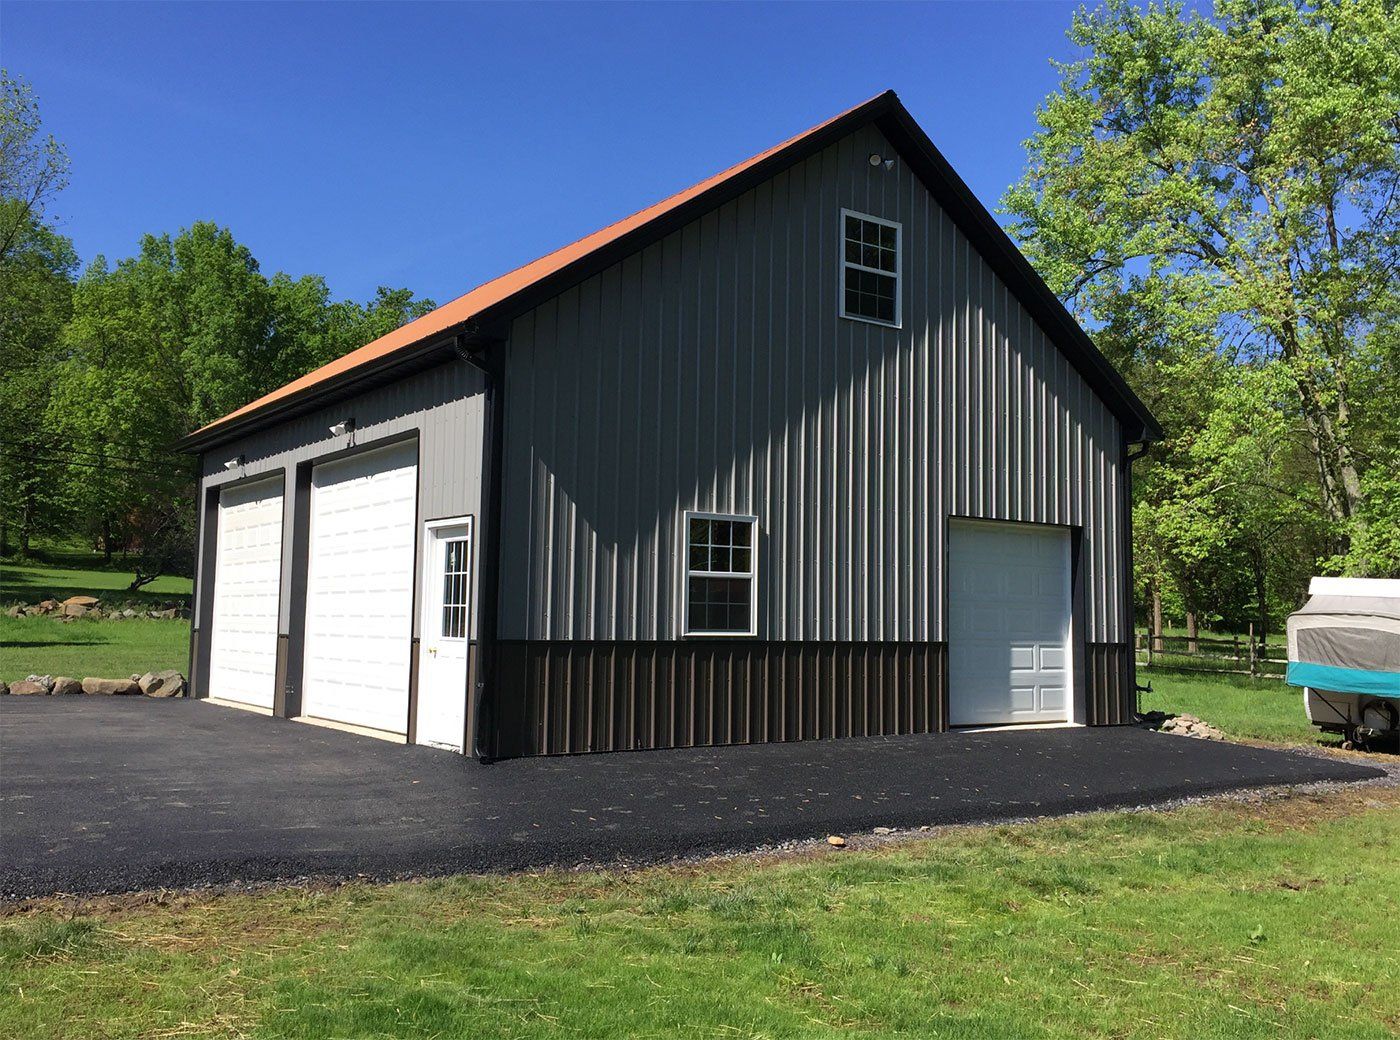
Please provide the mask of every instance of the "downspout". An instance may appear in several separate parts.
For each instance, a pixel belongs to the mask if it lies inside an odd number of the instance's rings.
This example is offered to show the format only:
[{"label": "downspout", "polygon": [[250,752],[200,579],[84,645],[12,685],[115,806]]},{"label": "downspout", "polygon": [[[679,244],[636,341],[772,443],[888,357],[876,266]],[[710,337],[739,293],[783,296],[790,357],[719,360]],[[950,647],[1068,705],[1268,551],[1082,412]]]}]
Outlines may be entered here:
[{"label": "downspout", "polygon": [[485,765],[494,760],[495,706],[494,672],[498,614],[501,499],[504,419],[502,355],[496,344],[471,340],[459,335],[453,345],[458,356],[482,374],[485,382],[482,457],[483,484],[481,490],[480,515],[484,519],[476,533],[479,567],[477,625],[477,664],[474,677],[471,745],[473,757]]},{"label": "downspout", "polygon": [[[1123,467],[1124,479],[1126,595],[1124,599],[1128,639],[1128,677],[1133,686],[1135,719],[1141,716],[1140,693],[1136,675],[1136,650],[1133,602],[1135,572],[1133,526],[1133,492],[1132,463],[1148,453],[1151,441],[1144,440],[1127,443]],[[1148,433],[1143,430],[1144,439]]]},{"label": "downspout", "polygon": [[186,678],[186,696],[193,698],[200,692],[196,687],[196,671],[198,663],[200,632],[199,624],[200,614],[201,573],[207,562],[204,557],[205,526],[206,522],[206,497],[204,483],[203,452],[194,458],[194,483],[195,487],[194,506],[196,513],[194,567],[189,605],[189,616],[190,634]]}]

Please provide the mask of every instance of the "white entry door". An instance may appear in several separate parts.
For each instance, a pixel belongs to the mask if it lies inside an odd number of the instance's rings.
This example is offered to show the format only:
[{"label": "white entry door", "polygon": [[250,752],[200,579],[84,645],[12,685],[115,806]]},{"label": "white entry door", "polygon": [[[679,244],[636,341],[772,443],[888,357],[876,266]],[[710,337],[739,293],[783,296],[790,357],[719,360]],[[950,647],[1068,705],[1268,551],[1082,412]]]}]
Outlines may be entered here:
[{"label": "white entry door", "polygon": [[302,707],[303,715],[399,734],[407,734],[414,580],[417,485],[416,447],[411,444],[387,448],[316,466],[312,473]]},{"label": "white entry door", "polygon": [[464,746],[467,699],[468,648],[471,633],[472,559],[471,519],[431,522],[425,526],[424,538],[423,611],[420,642],[416,742],[461,752]]},{"label": "white entry door", "polygon": [[950,524],[948,557],[950,725],[1064,722],[1072,719],[1072,623],[1069,531],[1063,528],[1019,523],[954,521]]},{"label": "white entry door", "polygon": [[210,645],[209,696],[272,710],[274,699],[283,531],[283,489],[280,477],[221,490],[218,506]]}]

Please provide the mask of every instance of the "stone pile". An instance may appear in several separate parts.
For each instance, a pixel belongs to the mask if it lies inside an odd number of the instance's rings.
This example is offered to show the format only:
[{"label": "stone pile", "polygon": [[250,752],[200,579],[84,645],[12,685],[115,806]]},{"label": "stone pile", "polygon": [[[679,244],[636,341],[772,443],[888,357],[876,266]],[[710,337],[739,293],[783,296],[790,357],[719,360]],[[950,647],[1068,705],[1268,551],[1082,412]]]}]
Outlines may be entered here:
[{"label": "stone pile", "polygon": [[35,604],[15,604],[6,609],[6,615],[13,618],[28,616],[50,616],[62,621],[70,621],[77,618],[86,618],[120,620],[136,618],[161,619],[188,619],[189,608],[177,602],[168,602],[155,606],[127,603],[104,607],[100,599],[92,596],[74,595],[62,601],[47,599]]},{"label": "stone pile", "polygon": [[1150,728],[1163,732],[1209,740],[1227,740],[1222,731],[1197,717],[1189,714],[1167,715],[1161,712],[1153,712],[1142,716],[1143,723]]},{"label": "stone pile", "polygon": [[155,698],[183,697],[187,689],[184,676],[178,670],[164,670],[133,675],[128,678],[115,679],[88,677],[81,680],[65,676],[33,675],[9,684],[0,681],[0,695],[35,696],[84,694],[106,696],[131,696],[142,695]]}]

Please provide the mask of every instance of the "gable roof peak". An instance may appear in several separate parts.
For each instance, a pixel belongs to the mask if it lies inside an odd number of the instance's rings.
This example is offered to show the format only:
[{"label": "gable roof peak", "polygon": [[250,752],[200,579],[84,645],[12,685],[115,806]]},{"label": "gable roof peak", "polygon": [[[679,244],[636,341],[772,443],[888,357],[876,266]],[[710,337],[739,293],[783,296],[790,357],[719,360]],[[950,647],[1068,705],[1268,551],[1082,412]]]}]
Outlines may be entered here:
[{"label": "gable roof peak", "polygon": [[416,356],[437,343],[449,347],[454,337],[521,311],[772,176],[865,124],[875,122],[921,180],[1051,337],[1125,423],[1131,440],[1154,440],[1162,435],[1156,420],[1097,349],[989,213],[934,146],[891,88],[782,142],[635,213],[490,280],[409,323],[294,380],[194,432],[177,445],[184,450],[195,451],[241,433],[339,387],[346,390]]}]

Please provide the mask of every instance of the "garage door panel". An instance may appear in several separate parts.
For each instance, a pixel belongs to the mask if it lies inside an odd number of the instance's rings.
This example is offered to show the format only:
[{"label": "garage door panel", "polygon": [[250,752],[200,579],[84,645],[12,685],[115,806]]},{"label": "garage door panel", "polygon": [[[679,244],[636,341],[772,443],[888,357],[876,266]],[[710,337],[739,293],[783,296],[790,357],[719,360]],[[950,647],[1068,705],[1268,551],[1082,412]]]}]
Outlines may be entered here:
[{"label": "garage door panel", "polygon": [[949,576],[950,723],[960,725],[1066,721],[1070,716],[1070,564],[1068,532],[1064,529],[1030,524],[954,522],[950,527]]},{"label": "garage door panel", "polygon": [[1011,686],[1008,708],[1013,715],[1023,715],[1036,713],[1039,705],[1038,690],[1034,684],[1028,685],[1015,685]]},{"label": "garage door panel", "polygon": [[214,697],[271,709],[274,701],[282,552],[283,508],[282,482],[280,478],[223,489],[218,506],[211,630],[209,693]]},{"label": "garage door panel", "polygon": [[409,445],[372,452],[343,461],[319,465],[313,472],[302,712],[313,717],[406,734],[411,644],[417,485],[416,450]]}]

